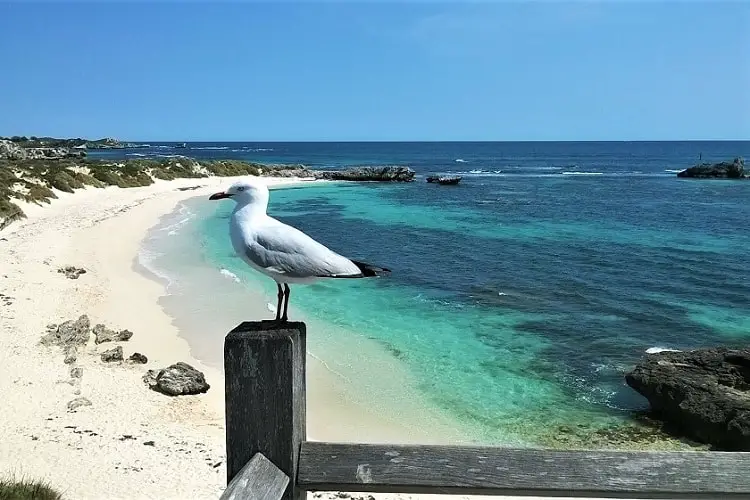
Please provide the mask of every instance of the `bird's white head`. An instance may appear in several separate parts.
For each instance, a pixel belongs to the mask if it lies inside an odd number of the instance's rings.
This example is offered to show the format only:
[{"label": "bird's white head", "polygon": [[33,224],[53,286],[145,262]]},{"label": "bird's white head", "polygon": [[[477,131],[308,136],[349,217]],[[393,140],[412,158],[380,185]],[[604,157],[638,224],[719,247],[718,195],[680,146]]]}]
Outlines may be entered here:
[{"label": "bird's white head", "polygon": [[266,185],[262,182],[256,179],[250,178],[246,178],[233,183],[227,190],[213,194],[208,198],[212,200],[231,199],[235,201],[238,206],[252,205],[266,209],[269,201],[269,191]]}]

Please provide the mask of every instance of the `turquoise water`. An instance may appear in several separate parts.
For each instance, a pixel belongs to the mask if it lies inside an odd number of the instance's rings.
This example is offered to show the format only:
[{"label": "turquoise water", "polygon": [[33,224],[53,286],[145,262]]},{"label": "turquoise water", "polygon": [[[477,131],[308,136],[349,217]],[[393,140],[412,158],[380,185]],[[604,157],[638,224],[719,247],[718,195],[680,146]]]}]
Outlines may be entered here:
[{"label": "turquoise water", "polygon": [[[746,342],[750,337],[750,277],[746,254],[750,239],[745,223],[750,215],[750,182],[678,180],[672,172],[690,164],[692,143],[636,143],[630,150],[621,145],[568,145],[568,154],[557,144],[542,155],[543,145],[525,145],[536,150],[503,158],[502,143],[489,155],[490,146],[452,145],[443,152],[413,148],[420,172],[460,171],[465,179],[455,188],[427,185],[423,181],[405,185],[335,184],[273,191],[269,213],[301,229],[348,256],[392,268],[393,275],[385,279],[322,283],[292,288],[292,305],[315,325],[309,335],[322,338],[346,335],[362,335],[378,343],[412,376],[409,382],[434,408],[456,420],[472,440],[488,443],[540,443],[555,425],[604,424],[626,421],[647,403],[624,384],[623,374],[651,346],[683,348]],[[265,290],[268,302],[275,303],[275,284],[253,273],[233,255],[226,231],[232,202],[216,204],[203,199],[187,202],[183,214],[193,214],[173,235],[154,233],[149,245],[158,256],[181,255],[176,263],[156,258],[151,265],[177,268],[190,265],[195,268],[165,301],[173,305],[210,293],[215,302],[217,294],[241,309],[240,287]],[[749,143],[702,143],[703,158],[750,152]],[[350,156],[375,156],[372,162],[393,163],[409,154],[401,151],[389,160],[387,146],[376,155],[350,146]],[[419,164],[427,157],[440,157],[439,168]],[[208,312],[198,306],[194,322]]]}]

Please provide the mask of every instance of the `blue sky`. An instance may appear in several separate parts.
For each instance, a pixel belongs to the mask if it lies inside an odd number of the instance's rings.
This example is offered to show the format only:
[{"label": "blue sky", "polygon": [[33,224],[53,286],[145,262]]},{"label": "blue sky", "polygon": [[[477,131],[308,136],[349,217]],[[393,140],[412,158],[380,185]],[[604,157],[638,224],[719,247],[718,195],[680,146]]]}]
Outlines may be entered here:
[{"label": "blue sky", "polygon": [[192,2],[0,3],[0,135],[109,136],[133,140],[596,140],[750,139],[750,2],[685,2],[623,1],[436,3],[337,2],[211,3]]}]

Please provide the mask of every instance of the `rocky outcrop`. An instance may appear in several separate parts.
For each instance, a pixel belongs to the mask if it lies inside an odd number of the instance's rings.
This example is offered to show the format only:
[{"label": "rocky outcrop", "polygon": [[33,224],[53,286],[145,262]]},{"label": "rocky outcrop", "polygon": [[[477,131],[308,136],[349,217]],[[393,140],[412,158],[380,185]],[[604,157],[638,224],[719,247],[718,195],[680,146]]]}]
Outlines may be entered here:
[{"label": "rocky outcrop", "polygon": [[26,150],[13,142],[9,140],[0,140],[0,159],[17,160],[22,160],[28,157]]},{"label": "rocky outcrop", "polygon": [[127,341],[133,336],[133,332],[126,329],[118,331],[111,330],[102,324],[98,324],[93,327],[93,332],[95,336],[95,343],[100,344],[106,342]]},{"label": "rocky outcrop", "polygon": [[68,320],[58,325],[54,324],[48,325],[46,334],[42,336],[40,342],[44,345],[52,346],[56,345],[65,348],[69,346],[82,345],[86,344],[90,338],[91,331],[90,328],[90,321],[87,315],[82,315],[76,320]]},{"label": "rocky outcrop", "polygon": [[750,349],[735,350],[723,348],[713,348],[681,352],[664,352],[648,355],[626,376],[626,383],[648,399],[654,416],[662,420],[679,433],[722,450],[750,451]]},{"label": "rocky outcrop", "polygon": [[86,150],[72,150],[66,147],[34,147],[26,148],[10,140],[0,140],[0,159],[15,160],[44,159],[81,158],[86,156]]},{"label": "rocky outcrop", "polygon": [[415,180],[415,171],[409,167],[399,166],[362,166],[339,170],[335,170],[313,171],[313,175],[316,179],[333,180],[358,181],[400,182],[410,182]]},{"label": "rocky outcrop", "polygon": [[211,387],[206,381],[203,373],[184,362],[179,362],[166,368],[158,370],[150,370],[144,375],[143,380],[151,389],[172,396],[197,394],[206,392]]},{"label": "rocky outcrop", "polygon": [[744,170],[744,158],[736,158],[731,162],[705,163],[691,167],[678,173],[677,176],[683,178],[716,178],[739,179],[748,177]]}]

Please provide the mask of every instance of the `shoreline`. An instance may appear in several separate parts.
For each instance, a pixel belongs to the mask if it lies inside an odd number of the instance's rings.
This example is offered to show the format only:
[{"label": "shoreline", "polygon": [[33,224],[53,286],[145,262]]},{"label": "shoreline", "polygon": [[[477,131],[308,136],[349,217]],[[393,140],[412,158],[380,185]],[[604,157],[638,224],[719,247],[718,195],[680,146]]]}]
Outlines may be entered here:
[{"label": "shoreline", "polygon": [[[159,301],[167,294],[165,284],[137,269],[138,252],[146,233],[183,201],[210,193],[232,182],[233,178],[213,177],[159,182],[143,188],[95,188],[59,194],[59,199],[44,207],[24,206],[28,217],[0,231],[0,252],[9,257],[0,262],[1,292],[8,299],[0,305],[0,388],[14,411],[0,414],[0,424],[7,434],[0,451],[0,474],[44,479],[69,498],[100,498],[105,487],[109,498],[134,498],[133,491],[146,491],[151,498],[218,498],[225,485],[224,391],[222,370],[196,359],[189,344]],[[414,428],[393,426],[398,416],[389,421],[346,400],[347,387],[310,355],[308,400],[310,439],[383,442],[424,442],[424,436],[409,434]],[[115,330],[128,329],[135,333],[128,342],[94,344],[93,339],[79,349],[75,377],[60,348],[38,345],[47,324],[77,319],[82,314]],[[206,394],[171,397],[149,390],[141,379],[146,370],[162,368],[182,360],[204,373],[211,387]],[[126,358],[136,351],[149,357],[146,365],[101,362],[99,354],[121,344]],[[77,279],[68,279],[56,269],[70,265],[87,270]],[[307,182],[292,178],[265,178],[273,187]],[[86,398],[91,404],[70,411],[66,405],[77,398]],[[348,432],[341,430],[341,421],[352,423]],[[198,185],[195,190],[177,190]]]},{"label": "shoreline", "polygon": [[[308,438],[312,440],[346,442],[449,444],[467,444],[467,436],[459,429],[459,425],[428,404],[407,369],[378,343],[357,332],[348,331],[310,317],[293,304],[289,307],[293,317],[307,324],[307,374]],[[191,349],[191,356],[212,368],[222,368],[224,334],[244,320],[270,319],[273,315],[268,308],[276,299],[267,294],[260,275],[242,279],[218,265],[200,251],[183,250],[193,241],[199,241],[195,225],[205,221],[195,210],[202,196],[183,200],[170,213],[162,216],[158,224],[150,228],[141,243],[139,255],[134,262],[134,269],[165,287],[165,293],[158,301],[161,308],[171,319],[180,337],[186,340]],[[297,184],[283,184],[280,189],[297,189]],[[398,404],[393,404],[395,392],[401,395]],[[174,265],[172,257],[180,254],[180,262]],[[424,419],[426,414],[431,416],[429,422]]]},{"label": "shoreline", "polygon": [[[6,298],[0,306],[0,388],[13,411],[1,412],[0,424],[7,434],[0,449],[0,474],[31,477],[47,481],[69,498],[101,498],[106,490],[109,498],[134,498],[133,492],[144,491],[152,498],[217,498],[225,486],[223,414],[223,386],[219,371],[192,358],[189,345],[182,339],[156,301],[164,294],[164,286],[134,271],[132,264],[144,234],[181,200],[213,191],[234,181],[230,178],[218,177],[157,182],[144,188],[85,189],[70,195],[64,193],[48,207],[27,206],[27,218],[0,231],[0,251],[5,256],[0,263],[0,292]],[[113,329],[128,329],[135,333],[128,342],[119,342],[127,357],[135,351],[147,355],[148,364],[102,363],[98,354],[115,346],[115,342],[96,345],[91,341],[79,349],[77,367],[82,371],[73,377],[60,349],[38,345],[47,324],[79,318],[86,313],[93,324],[102,323]],[[211,387],[207,393],[195,396],[169,397],[147,389],[141,378],[147,369],[160,369],[181,360],[204,372]],[[88,271],[77,279],[68,279],[56,269],[70,265],[83,268]],[[70,412],[68,402],[85,397],[91,404]],[[270,184],[289,183],[298,179],[267,179]],[[203,187],[182,192],[177,188],[197,185]]]}]

